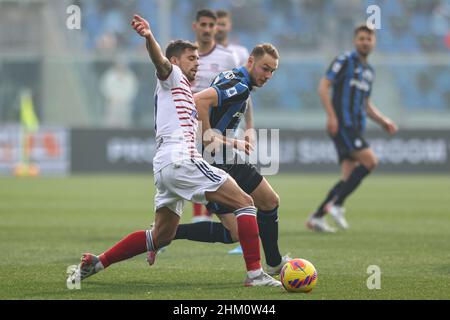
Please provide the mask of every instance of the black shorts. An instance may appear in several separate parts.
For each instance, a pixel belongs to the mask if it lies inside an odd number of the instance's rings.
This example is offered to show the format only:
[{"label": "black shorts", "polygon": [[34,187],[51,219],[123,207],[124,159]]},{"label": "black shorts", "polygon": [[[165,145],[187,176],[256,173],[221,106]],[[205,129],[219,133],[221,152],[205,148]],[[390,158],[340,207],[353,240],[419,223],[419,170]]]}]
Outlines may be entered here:
[{"label": "black shorts", "polygon": [[[237,183],[240,187],[245,193],[250,194],[257,188],[263,179],[263,177],[252,164],[245,164],[235,164],[231,165],[225,164],[214,164],[212,165],[223,170],[233,177]],[[206,206],[209,211],[213,213],[220,214],[225,214],[233,211],[217,203],[209,202]]]},{"label": "black shorts", "polygon": [[341,127],[336,135],[330,137],[333,141],[338,155],[339,163],[346,159],[353,160],[352,156],[352,152],[365,149],[369,147],[369,145],[362,135],[361,132],[353,128]]}]

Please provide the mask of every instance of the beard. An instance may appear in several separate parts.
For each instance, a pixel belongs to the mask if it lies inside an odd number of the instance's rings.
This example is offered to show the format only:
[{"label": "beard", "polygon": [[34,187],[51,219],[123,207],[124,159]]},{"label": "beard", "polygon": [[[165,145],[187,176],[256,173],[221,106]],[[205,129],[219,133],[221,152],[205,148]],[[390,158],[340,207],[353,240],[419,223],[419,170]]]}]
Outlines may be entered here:
[{"label": "beard", "polygon": [[223,32],[216,32],[216,33],[215,37],[216,41],[221,42],[225,40],[226,38],[226,34]]},{"label": "beard", "polygon": [[191,82],[195,80],[195,78],[196,72],[195,74],[189,73],[187,74],[186,75],[186,76],[190,83]]},{"label": "beard", "polygon": [[365,49],[367,50],[361,49],[357,49],[358,54],[364,57],[366,57],[371,53],[371,49]]}]

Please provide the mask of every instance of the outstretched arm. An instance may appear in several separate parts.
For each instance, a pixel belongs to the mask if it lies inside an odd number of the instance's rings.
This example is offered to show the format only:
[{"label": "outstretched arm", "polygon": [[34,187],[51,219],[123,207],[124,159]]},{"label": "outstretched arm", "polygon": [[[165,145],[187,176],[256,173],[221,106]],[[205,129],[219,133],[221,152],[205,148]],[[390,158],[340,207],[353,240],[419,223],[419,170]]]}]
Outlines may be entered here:
[{"label": "outstretched arm", "polygon": [[168,59],[163,55],[161,48],[152,33],[148,21],[138,15],[134,15],[131,25],[138,34],[146,39],[146,46],[150,57],[157,71],[158,78],[162,79],[166,79],[170,74],[172,70],[172,65]]},{"label": "outstretched arm", "polygon": [[369,117],[381,126],[382,126],[385,131],[392,135],[396,133],[398,129],[397,125],[390,119],[382,114],[375,106],[371,101],[370,99],[367,99],[367,113]]},{"label": "outstretched arm", "polygon": [[213,143],[225,144],[232,147],[245,152],[249,154],[253,149],[252,145],[245,141],[240,140],[236,139],[226,139],[226,137],[219,133],[211,129],[211,125],[209,119],[209,107],[217,107],[218,103],[218,96],[217,92],[214,88],[210,87],[198,93],[194,94],[194,98],[197,109],[199,115],[199,119],[202,124],[202,132],[204,139],[203,141],[206,146]]}]

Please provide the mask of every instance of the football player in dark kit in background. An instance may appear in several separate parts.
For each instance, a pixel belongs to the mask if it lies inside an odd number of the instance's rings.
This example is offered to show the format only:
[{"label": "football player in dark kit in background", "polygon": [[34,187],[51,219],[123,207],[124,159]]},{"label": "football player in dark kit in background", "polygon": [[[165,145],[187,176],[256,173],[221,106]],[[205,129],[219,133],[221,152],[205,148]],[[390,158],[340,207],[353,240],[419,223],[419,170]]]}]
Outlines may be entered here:
[{"label": "football player in dark kit in background", "polygon": [[[366,124],[366,116],[368,116],[390,134],[395,134],[398,130],[396,125],[393,121],[382,114],[374,105],[370,99],[374,77],[374,69],[368,63],[368,56],[375,47],[376,39],[374,31],[365,25],[361,25],[355,29],[353,38],[354,50],[339,56],[332,62],[325,76],[321,79],[318,89],[319,96],[327,114],[327,131],[335,145],[342,173],[341,179],[331,188],[327,196],[315,212],[311,214],[306,223],[307,228],[321,232],[335,232],[336,230],[328,225],[324,216],[329,213],[338,227],[346,230],[349,226],[344,216],[344,201],[360,184],[363,179],[378,165],[378,159],[363,136]],[[332,96],[330,100],[329,89],[332,88]]]}]

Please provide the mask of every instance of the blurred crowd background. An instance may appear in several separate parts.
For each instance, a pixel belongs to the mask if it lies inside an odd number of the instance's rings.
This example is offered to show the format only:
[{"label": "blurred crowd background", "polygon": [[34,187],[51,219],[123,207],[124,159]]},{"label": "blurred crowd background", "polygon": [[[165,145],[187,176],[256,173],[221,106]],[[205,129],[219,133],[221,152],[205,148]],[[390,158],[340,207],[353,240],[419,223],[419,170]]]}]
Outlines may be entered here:
[{"label": "blurred crowd background", "polygon": [[[381,8],[381,29],[377,31],[377,46],[370,60],[376,71],[373,99],[377,106],[404,128],[450,128],[450,0],[344,0],[232,0],[228,1],[202,0],[0,0],[0,125],[19,122],[21,92],[31,92],[37,117],[42,124],[75,127],[153,128],[153,93],[155,85],[154,70],[145,50],[144,40],[136,35],[129,25],[132,15],[138,13],[150,21],[156,36],[163,47],[172,39],[179,38],[195,40],[191,26],[197,10],[202,8],[227,9],[232,13],[233,21],[232,41],[250,49],[259,42],[271,42],[279,48],[281,56],[279,69],[266,87],[255,92],[255,123],[257,127],[304,129],[323,128],[325,116],[316,92],[317,83],[333,58],[344,51],[351,50],[352,31],[355,26],[365,22],[369,14],[365,12],[369,5],[376,4]],[[81,30],[71,30],[66,27],[67,9],[73,3],[81,8]],[[107,111],[112,108],[121,110],[121,117],[110,117]]]}]

